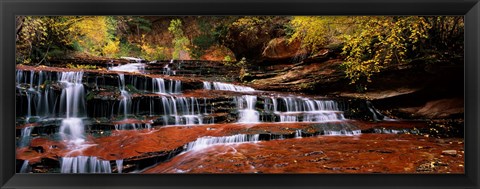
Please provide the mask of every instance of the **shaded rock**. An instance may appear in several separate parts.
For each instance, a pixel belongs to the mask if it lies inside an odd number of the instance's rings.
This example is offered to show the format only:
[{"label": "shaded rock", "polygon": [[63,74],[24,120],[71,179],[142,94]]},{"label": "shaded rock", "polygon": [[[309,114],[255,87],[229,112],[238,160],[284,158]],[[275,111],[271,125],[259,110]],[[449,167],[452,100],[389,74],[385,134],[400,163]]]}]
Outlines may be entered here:
[{"label": "shaded rock", "polygon": [[424,117],[429,118],[445,118],[464,113],[464,100],[460,98],[454,98],[450,99],[445,99],[430,101],[425,104],[425,105],[418,107],[404,108],[398,110],[405,113],[411,114],[414,116]]},{"label": "shaded rock", "polygon": [[271,40],[265,48],[262,53],[262,58],[268,61],[281,60],[285,60],[294,59],[295,57],[299,57],[306,56],[308,52],[304,49],[301,49],[301,42],[297,40],[293,41],[294,42],[289,43],[286,38],[282,37],[280,38],[275,38]]}]

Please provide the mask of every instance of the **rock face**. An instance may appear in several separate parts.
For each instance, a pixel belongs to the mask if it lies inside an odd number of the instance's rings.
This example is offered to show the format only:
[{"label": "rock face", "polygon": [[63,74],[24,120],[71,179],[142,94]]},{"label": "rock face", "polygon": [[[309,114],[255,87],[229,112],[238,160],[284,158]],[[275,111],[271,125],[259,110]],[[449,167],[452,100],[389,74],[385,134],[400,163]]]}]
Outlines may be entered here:
[{"label": "rock face", "polygon": [[406,64],[391,65],[383,71],[372,76],[372,82],[358,82],[352,85],[341,68],[342,58],[335,56],[336,52],[326,50],[314,58],[305,59],[302,63],[290,63],[266,64],[260,69],[251,71],[248,78],[256,88],[290,92],[308,93],[315,95],[321,94],[329,96],[336,96],[350,98],[371,100],[376,108],[394,113],[393,117],[406,118],[427,118],[432,119],[461,118],[464,111],[463,64],[439,62],[433,65],[420,62],[414,62]]},{"label": "rock face", "polygon": [[464,104],[463,99],[459,98],[455,98],[451,99],[445,99],[430,101],[424,105],[419,107],[402,108],[398,110],[405,113],[410,114],[415,117],[438,118],[447,118],[456,115],[461,116],[464,112]]},{"label": "rock face", "polygon": [[303,57],[307,55],[307,51],[306,50],[301,48],[301,42],[297,40],[290,43],[288,42],[286,38],[282,37],[283,38],[276,38],[271,40],[268,44],[263,51],[262,56],[263,59],[267,61],[279,61],[292,60],[296,58],[297,57]]}]

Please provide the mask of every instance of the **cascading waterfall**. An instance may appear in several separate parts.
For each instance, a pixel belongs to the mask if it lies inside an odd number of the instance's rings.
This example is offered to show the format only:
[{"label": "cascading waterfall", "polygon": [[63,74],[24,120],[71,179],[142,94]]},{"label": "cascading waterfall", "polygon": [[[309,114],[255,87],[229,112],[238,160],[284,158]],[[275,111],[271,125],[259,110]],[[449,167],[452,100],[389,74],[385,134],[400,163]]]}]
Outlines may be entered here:
[{"label": "cascading waterfall", "polygon": [[21,130],[21,132],[20,141],[18,145],[19,147],[23,147],[28,145],[30,141],[30,139],[31,133],[34,127],[26,127]]},{"label": "cascading waterfall", "polygon": [[98,159],[97,157],[85,156],[79,156],[75,157],[63,157],[61,160],[61,173],[111,173],[111,166],[110,161]]},{"label": "cascading waterfall", "polygon": [[165,107],[169,109],[170,110],[166,110],[175,118],[175,125],[184,125],[203,124],[203,119],[201,115],[201,110],[197,99],[192,97],[189,98],[185,97],[170,97],[169,103],[166,103],[170,105]]},{"label": "cascading waterfall", "polygon": [[[208,115],[218,110],[212,108],[207,110],[207,98],[182,97],[182,81],[159,78],[154,78],[150,76],[126,75],[118,73],[118,85],[120,96],[116,101],[112,97],[104,105],[112,117],[117,113],[124,118],[125,124],[115,124],[115,129],[119,130],[132,129],[152,129],[152,124],[164,121],[164,125],[199,125],[213,122],[213,116]],[[59,118],[64,118],[61,122],[58,134],[68,143],[67,147],[76,151],[85,147],[85,139],[86,93],[82,80],[84,72],[59,72],[56,79],[61,87],[61,95],[57,94],[56,82],[51,87],[48,83],[50,75],[44,72],[29,72],[17,71],[17,81],[21,99],[25,99],[25,91],[28,103],[23,105],[21,115],[25,114],[25,108],[28,107],[27,118],[38,116],[46,117],[58,114]],[[238,112],[238,123],[259,123],[261,118],[266,122],[327,122],[343,120],[343,112],[338,103],[332,100],[320,100],[294,96],[266,97],[256,93],[245,93],[257,95],[244,95],[235,97],[234,101]],[[112,173],[111,165],[115,162],[100,159],[100,157],[88,156],[70,157],[66,155],[61,160],[61,173]],[[212,145],[223,144],[232,144],[246,142],[259,142],[259,135],[238,134],[232,136],[202,137],[185,145],[185,151],[204,149]],[[239,92],[251,92],[256,90],[250,87],[225,83],[203,81],[203,88],[207,90],[219,90]],[[362,132],[350,126],[328,126],[324,128],[315,123],[315,127],[322,127],[315,135],[357,135]],[[34,127],[23,127],[18,146],[27,146],[31,137],[31,133]],[[272,135],[273,139],[292,138],[290,137],[300,138],[313,135],[308,132],[303,133],[301,129],[287,135]],[[127,119],[130,114],[136,114],[143,115],[149,115],[155,119],[151,123],[139,122],[134,119]],[[131,89],[130,85],[147,93],[148,95],[133,98],[129,91],[136,91]],[[123,172],[123,160],[115,160],[118,173]],[[103,84],[108,85],[117,82],[116,78],[110,79],[110,75]],[[212,107],[218,100],[223,106],[224,100],[223,96],[221,100],[215,99],[211,100]],[[28,169],[28,161],[24,161],[21,170]],[[118,113],[116,108],[107,108],[113,105],[118,105]],[[189,82],[185,86],[198,86]],[[89,80],[85,86],[92,86]],[[97,95],[92,102],[98,102]],[[222,108],[218,114],[225,114]],[[273,117],[268,120],[263,118],[267,116]],[[229,111],[231,107],[225,107],[225,111]],[[151,93],[157,93],[162,95],[151,95]],[[93,80],[98,78],[85,77]],[[398,133],[392,129],[391,133]],[[110,89],[107,87],[99,89]],[[211,117],[211,121],[207,120]]]},{"label": "cascading waterfall", "polygon": [[124,74],[118,74],[119,78],[119,87],[121,98],[119,105],[119,110],[122,110],[124,118],[127,118],[127,114],[128,115],[131,108],[132,101],[131,96],[126,90],[125,83],[125,78]]},{"label": "cascading waterfall", "polygon": [[188,143],[185,147],[185,151],[198,150],[204,149],[213,145],[220,144],[232,144],[236,143],[253,142],[258,142],[259,140],[259,134],[250,135],[244,134],[238,134],[236,135],[228,136],[216,137],[208,136],[199,138],[195,141]]},{"label": "cascading waterfall", "polygon": [[163,78],[152,78],[152,84],[153,92],[156,93],[166,93],[165,86],[165,82]]},{"label": "cascading waterfall", "polygon": [[[213,89],[216,90],[234,91],[239,92],[249,92],[256,91],[253,88],[249,87],[236,85],[225,83],[217,82],[213,82]],[[205,84],[204,82],[204,86],[206,86]]]},{"label": "cascading waterfall", "polygon": [[180,94],[182,89],[181,88],[181,81],[177,80],[173,80],[173,82],[171,79],[170,85],[171,93],[176,94]]},{"label": "cascading waterfall", "polygon": [[125,124],[116,124],[114,125],[116,130],[128,130],[133,129],[131,130],[144,129],[151,129],[152,127],[152,125],[148,123],[144,124],[140,123],[129,123]]},{"label": "cascading waterfall", "polygon": [[164,79],[162,78],[152,78],[152,92],[154,93],[167,94],[165,93],[172,94],[178,94],[182,93],[181,81],[177,80],[169,80],[169,85],[166,85],[166,83]]},{"label": "cascading waterfall", "polygon": [[264,103],[264,108],[265,112],[270,113],[279,117],[279,122],[313,122],[332,121],[345,119],[338,106],[336,102],[332,100],[314,100],[306,98],[292,97],[271,97],[269,98],[265,98]]},{"label": "cascading waterfall", "polygon": [[131,72],[144,73],[145,69],[145,64],[143,63],[129,63],[131,64],[128,64],[112,67],[108,69],[114,71]]},{"label": "cascading waterfall", "polygon": [[66,118],[62,120],[60,128],[59,133],[63,140],[67,141],[75,146],[77,146],[83,143],[85,139],[84,133],[84,125],[82,120],[79,116],[85,116],[85,100],[84,95],[85,91],[82,82],[83,72],[59,72],[59,82],[62,86],[60,109],[60,112],[64,112]]},{"label": "cascading waterfall", "polygon": [[257,97],[252,95],[244,95],[236,98],[237,105],[239,113],[239,118],[238,122],[243,123],[254,123],[259,122],[259,112],[255,110],[255,106],[257,101]]}]

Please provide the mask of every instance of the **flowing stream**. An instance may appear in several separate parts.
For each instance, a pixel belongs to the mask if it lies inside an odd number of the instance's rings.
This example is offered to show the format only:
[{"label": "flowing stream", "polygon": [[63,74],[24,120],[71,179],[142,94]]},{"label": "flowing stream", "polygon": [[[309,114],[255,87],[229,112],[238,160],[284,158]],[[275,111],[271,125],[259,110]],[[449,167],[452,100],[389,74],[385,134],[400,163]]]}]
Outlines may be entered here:
[{"label": "flowing stream", "polygon": [[[265,140],[273,140],[291,138],[299,139],[319,135],[331,135],[352,136],[361,135],[361,130],[348,123],[344,115],[345,107],[334,99],[328,99],[286,94],[265,94],[251,87],[230,83],[211,81],[191,81],[144,74],[146,64],[137,62],[110,68],[110,73],[105,75],[92,72],[72,71],[36,71],[18,70],[16,75],[18,102],[17,113],[18,119],[26,124],[37,123],[41,126],[28,126],[21,128],[17,143],[19,148],[28,147],[31,140],[35,138],[44,137],[61,142],[71,151],[59,158],[61,173],[110,173],[114,171],[121,173],[136,171],[128,168],[137,161],[125,157],[109,158],[85,155],[84,152],[97,145],[92,138],[114,136],[122,134],[112,134],[114,130],[132,130],[137,133],[146,130],[154,130],[164,126],[179,127],[203,126],[207,131],[218,119],[221,124],[240,125],[247,128],[260,124],[273,123],[279,125],[297,123],[315,123],[316,133],[310,133],[300,129],[293,129],[291,134],[250,134],[234,132],[226,136],[200,136],[179,147],[177,151],[169,153],[167,160],[182,152],[194,153],[213,146],[249,143],[260,143]],[[168,63],[163,67],[165,76],[174,74],[176,70],[171,70]],[[19,172],[27,172],[31,165],[27,159]],[[399,133],[408,131],[386,130],[374,130],[380,133]],[[193,92],[203,91],[207,93],[200,95],[189,95]],[[149,165],[156,165],[158,160],[148,160]],[[98,136],[94,133],[100,129]],[[369,111],[374,111],[371,106]],[[32,137],[33,132],[36,137]]]}]

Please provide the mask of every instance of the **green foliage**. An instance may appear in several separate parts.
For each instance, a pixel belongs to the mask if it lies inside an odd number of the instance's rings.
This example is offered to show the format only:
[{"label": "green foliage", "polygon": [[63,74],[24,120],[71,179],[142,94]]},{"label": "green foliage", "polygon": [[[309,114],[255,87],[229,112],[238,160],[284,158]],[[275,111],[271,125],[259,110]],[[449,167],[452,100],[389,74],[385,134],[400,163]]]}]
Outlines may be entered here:
[{"label": "green foliage", "polygon": [[232,58],[229,56],[225,56],[223,60],[223,61],[227,61],[228,62],[232,61]]},{"label": "green foliage", "polygon": [[229,66],[243,68],[247,66],[248,64],[248,63],[245,57],[242,57],[240,61],[236,62],[228,61],[229,62],[224,62],[224,64],[225,66]]},{"label": "green foliage", "polygon": [[324,47],[333,43],[340,43],[343,34],[347,34],[352,32],[352,24],[355,19],[351,17],[339,16],[295,16],[290,22],[287,26],[292,27],[291,29],[286,28],[288,33],[292,33],[289,42],[296,40],[300,40],[303,48],[305,48],[311,52],[314,53]]},{"label": "green foliage", "polygon": [[99,56],[103,55],[109,57],[114,57],[119,51],[119,42],[115,36],[116,26],[116,21],[113,17],[99,16],[85,16],[87,17],[82,17],[77,21],[73,23],[69,30],[72,34],[72,40],[77,42],[84,50],[84,52],[92,55]]},{"label": "green foliage", "polygon": [[193,39],[192,42],[193,47],[192,50],[192,55],[194,58],[198,58],[202,56],[205,51],[213,45],[217,43],[218,41],[214,34],[209,28],[212,28],[207,26],[209,25],[209,24],[205,22],[201,22],[199,23],[200,27],[199,26],[201,34]]},{"label": "green foliage", "polygon": [[343,52],[346,56],[344,63],[345,71],[352,84],[364,77],[370,83],[371,77],[374,73],[380,72],[383,68],[392,63],[407,63],[407,55],[408,51],[416,51],[419,41],[428,38],[428,30],[431,26],[422,17],[410,16],[404,16],[402,17],[365,17],[359,18],[360,22],[357,27],[358,31],[351,35],[344,35],[345,46],[343,48]]},{"label": "green foliage", "polygon": [[187,47],[191,44],[190,43],[189,39],[184,35],[182,28],[182,23],[180,19],[175,19],[171,20],[170,25],[168,28],[169,32],[174,36],[172,43],[174,47],[174,50],[172,54],[172,58],[175,59],[179,59],[182,52],[186,52],[187,53],[189,52],[189,48]]},{"label": "green foliage", "polygon": [[96,65],[88,65],[74,64],[68,63],[67,66],[67,68],[82,69],[97,69]]},{"label": "green foliage", "polygon": [[379,72],[392,63],[408,63],[408,53],[418,52],[418,48],[421,42],[428,38],[428,33],[431,26],[425,18],[416,16],[390,16],[334,17],[303,16],[301,17],[294,17],[290,22],[295,30],[289,41],[297,40],[301,41],[302,47],[314,53],[323,48],[332,47],[332,44],[343,44],[342,52],[345,57],[342,67],[352,84],[363,79],[370,82],[373,74]]},{"label": "green foliage", "polygon": [[32,62],[37,63],[41,63],[45,61],[49,58],[49,52],[56,50],[55,52],[64,51],[71,47],[71,42],[68,37],[70,33],[68,29],[73,19],[67,19],[63,17],[35,16],[18,16],[16,24],[17,24],[16,56],[17,62],[30,63]]}]

